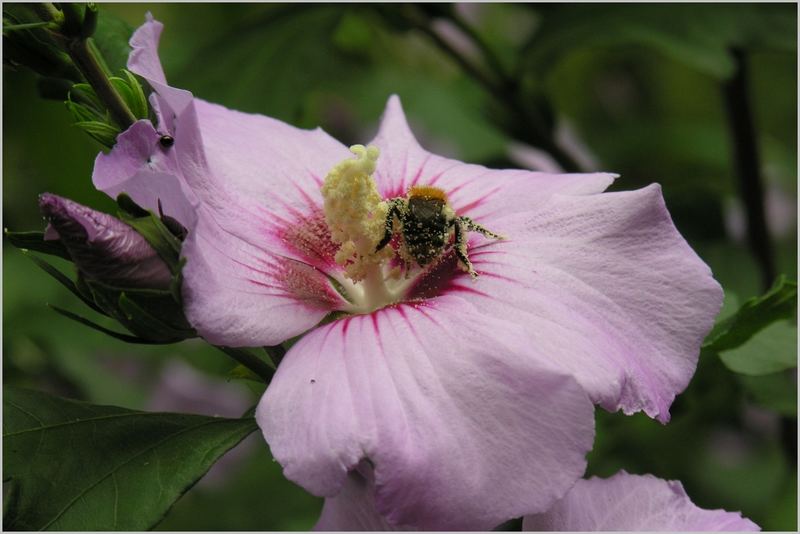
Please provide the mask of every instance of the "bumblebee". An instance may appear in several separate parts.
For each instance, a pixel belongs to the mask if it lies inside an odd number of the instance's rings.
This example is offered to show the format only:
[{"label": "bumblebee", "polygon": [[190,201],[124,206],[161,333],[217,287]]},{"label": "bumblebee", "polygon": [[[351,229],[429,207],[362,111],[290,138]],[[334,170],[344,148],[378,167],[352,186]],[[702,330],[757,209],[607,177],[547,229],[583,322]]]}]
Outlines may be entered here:
[{"label": "bumblebee", "polygon": [[450,206],[445,192],[439,188],[428,186],[414,186],[409,189],[406,197],[398,197],[387,200],[389,206],[385,223],[385,234],[376,247],[376,252],[384,248],[391,240],[394,234],[394,220],[399,220],[399,228],[402,239],[401,255],[406,263],[406,273],[412,260],[423,267],[440,258],[449,248],[452,233],[455,253],[462,268],[476,279],[478,275],[468,257],[466,236],[469,231],[476,231],[489,238],[501,240],[505,237],[492,232],[465,216],[457,216]]}]

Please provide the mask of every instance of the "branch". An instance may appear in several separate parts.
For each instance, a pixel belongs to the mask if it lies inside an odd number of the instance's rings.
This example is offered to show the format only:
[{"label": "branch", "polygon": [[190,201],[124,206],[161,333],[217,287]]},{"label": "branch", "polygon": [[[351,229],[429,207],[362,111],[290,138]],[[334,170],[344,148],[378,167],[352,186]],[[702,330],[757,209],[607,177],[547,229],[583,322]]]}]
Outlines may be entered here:
[{"label": "branch", "polygon": [[758,143],[750,102],[748,83],[748,71],[745,53],[740,49],[734,48],[731,52],[735,61],[736,68],[733,76],[723,84],[723,91],[726,111],[731,133],[733,151],[740,194],[745,206],[748,244],[759,266],[763,288],[768,289],[773,283],[776,273],[772,247],[767,227],[764,203],[764,189],[760,172],[760,161]]}]

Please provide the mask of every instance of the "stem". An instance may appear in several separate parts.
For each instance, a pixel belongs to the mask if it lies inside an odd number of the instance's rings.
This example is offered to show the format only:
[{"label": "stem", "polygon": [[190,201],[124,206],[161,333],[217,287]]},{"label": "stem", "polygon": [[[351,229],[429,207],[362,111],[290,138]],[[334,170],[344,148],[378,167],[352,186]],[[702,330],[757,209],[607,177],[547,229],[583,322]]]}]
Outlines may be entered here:
[{"label": "stem", "polygon": [[543,126],[544,121],[531,113],[530,108],[524,104],[525,97],[520,91],[519,85],[505,75],[501,65],[489,48],[466,23],[455,18],[454,22],[468,34],[483,53],[487,62],[494,67],[495,73],[501,81],[497,82],[462,55],[435,31],[425,16],[409,5],[403,12],[408,22],[431,39],[439,48],[457,62],[462,69],[485,89],[497,102],[506,107],[521,127],[517,133],[511,132],[512,136],[543,149],[551,155],[566,172],[580,171],[580,167],[574,159],[559,146]]},{"label": "stem", "polygon": [[4,32],[9,31],[15,31],[31,29],[42,28],[51,25],[51,23],[47,21],[40,22],[30,23],[26,23],[11,25],[4,25],[2,29]]},{"label": "stem", "polygon": [[427,36],[443,51],[449,55],[452,59],[458,63],[461,68],[487,90],[492,95],[502,101],[507,96],[503,91],[500,85],[494,83],[494,81],[483,73],[478,67],[474,65],[463,56],[435,31],[427,22],[422,20],[416,16],[410,15],[410,19],[418,30],[419,30]]},{"label": "stem", "polygon": [[137,120],[134,115],[111,84],[99,62],[90,49],[87,38],[68,38],[66,42],[66,50],[80,71],[94,90],[98,97],[107,108],[113,119],[123,131],[127,129]]},{"label": "stem", "polygon": [[55,7],[52,3],[36,3],[33,7],[39,17],[44,21],[57,21],[63,18],[63,16]]},{"label": "stem", "polygon": [[[109,76],[89,40],[88,36],[93,30],[97,15],[96,6],[89,6],[83,15],[78,6],[72,3],[60,4],[63,20],[60,33],[55,33],[56,40],[67,53],[83,76],[94,90],[100,100],[106,107],[115,123],[124,131],[136,122],[136,118],[109,80]],[[49,4],[41,4],[40,9],[45,7]]]},{"label": "stem", "polygon": [[245,349],[223,346],[214,346],[243,366],[247,368],[261,378],[267,384],[269,384],[275,372],[268,364]]},{"label": "stem", "polygon": [[482,53],[488,65],[494,72],[501,81],[502,85],[514,85],[514,80],[508,77],[503,66],[498,57],[476,30],[470,25],[458,14],[454,7],[449,18],[463,33],[469,37]]},{"label": "stem", "polygon": [[731,50],[736,67],[733,77],[724,83],[723,90],[725,105],[731,132],[734,156],[739,183],[740,194],[745,206],[747,226],[747,235],[749,247],[759,266],[764,289],[770,288],[776,273],[771,242],[769,237],[764,208],[764,190],[760,173],[760,163],[757,139],[748,90],[748,72],[745,54],[741,49],[735,48]]}]

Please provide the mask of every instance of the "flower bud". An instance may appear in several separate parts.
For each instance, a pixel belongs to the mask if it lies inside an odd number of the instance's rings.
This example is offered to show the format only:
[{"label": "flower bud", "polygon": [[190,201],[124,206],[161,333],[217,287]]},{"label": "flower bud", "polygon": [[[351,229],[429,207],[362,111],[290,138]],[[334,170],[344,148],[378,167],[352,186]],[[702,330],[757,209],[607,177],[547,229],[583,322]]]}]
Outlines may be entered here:
[{"label": "flower bud", "polygon": [[49,223],[45,233],[45,240],[59,240],[67,249],[82,276],[88,280],[95,280],[114,287],[164,289],[170,288],[171,273],[167,265],[145,239],[131,227],[113,216],[103,213],[56,195],[45,193],[39,197],[40,208]]}]

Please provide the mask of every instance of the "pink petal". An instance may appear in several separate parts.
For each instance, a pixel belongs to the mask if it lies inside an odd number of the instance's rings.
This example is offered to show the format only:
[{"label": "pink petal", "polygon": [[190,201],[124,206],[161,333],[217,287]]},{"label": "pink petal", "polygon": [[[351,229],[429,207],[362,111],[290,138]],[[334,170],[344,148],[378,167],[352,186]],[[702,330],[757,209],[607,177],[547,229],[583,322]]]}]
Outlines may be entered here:
[{"label": "pink petal", "polygon": [[140,205],[156,212],[160,200],[163,213],[176,219],[189,229],[195,224],[195,195],[183,184],[172,149],[166,149],[159,144],[160,136],[148,120],[140,120],[119,136],[113,149],[107,154],[101,152],[96,158],[92,177],[95,187],[113,198],[124,192]]},{"label": "pink petal", "polygon": [[575,376],[596,403],[611,411],[621,409],[628,414],[641,410],[665,423],[669,418],[669,408],[675,396],[685,388],[695,369],[700,346],[722,304],[722,292],[709,270],[678,233],[672,223],[657,184],[637,191],[579,196],[554,195],[540,209],[495,220],[490,228],[511,238],[503,242],[485,242],[469,254],[481,276],[476,285],[455,280],[449,288],[489,314],[518,323],[524,327],[540,359],[554,363]]},{"label": "pink petal", "polygon": [[663,480],[650,475],[632,475],[622,471],[608,479],[593,478],[586,480],[580,480],[566,496],[545,513],[524,517],[522,530],[533,531],[759,531],[758,526],[737,512],[701,509],[692,503],[680,482]]},{"label": "pink petal", "polygon": [[129,55],[128,68],[145,78],[163,84],[167,83],[157,52],[158,45],[163,28],[163,24],[155,20],[149,11],[146,15],[146,22],[134,32],[129,42],[132,49]]},{"label": "pink petal", "polygon": [[615,175],[607,173],[577,174],[552,174],[519,170],[496,170],[477,165],[467,164],[435,155],[428,152],[419,145],[409,127],[398,97],[394,94],[387,103],[378,133],[372,143],[382,149],[376,171],[376,180],[382,195],[386,197],[404,196],[411,185],[433,185],[444,190],[457,213],[488,224],[486,218],[495,218],[517,212],[534,210],[555,193],[578,195],[600,193],[611,184]]},{"label": "pink petal", "polygon": [[162,23],[154,20],[152,15],[148,12],[146,22],[134,32],[129,42],[132,49],[128,61],[127,66],[130,71],[143,77],[160,96],[176,116],[180,116],[191,103],[194,96],[188,91],[171,87],[167,83],[158,55],[158,46],[163,27]]},{"label": "pink petal", "polygon": [[[285,243],[275,238],[321,214],[322,199],[320,189],[323,180],[332,167],[342,160],[352,156],[346,147],[321,130],[302,130],[265,116],[237,112],[217,105],[196,100],[197,127],[202,133],[202,146],[194,146],[194,152],[180,149],[180,138],[176,138],[178,159],[185,181],[207,208],[206,214],[229,233],[255,246],[302,261],[312,262],[316,267],[325,269],[325,265],[315,262],[294,243]],[[263,228],[264,232],[253,232],[254,225]],[[320,242],[329,238],[318,235]]]},{"label": "pink petal", "polygon": [[396,531],[415,530],[407,527],[396,527],[388,524],[384,518],[378,514],[375,508],[374,491],[374,476],[370,467],[366,466],[363,470],[365,474],[355,470],[350,472],[340,493],[334,497],[326,499],[319,519],[314,527],[314,531]]},{"label": "pink petal", "polygon": [[301,130],[267,117],[242,113],[196,100],[196,117],[186,112],[181,119],[196,120],[203,133],[202,146],[182,148],[180,137],[176,137],[176,152],[184,180],[201,201],[197,216],[204,219],[184,245],[183,252],[187,259],[183,287],[187,317],[202,336],[212,342],[234,346],[274,344],[308,330],[331,311],[341,308],[344,303],[328,282],[328,275],[336,273],[333,258],[335,248],[322,218],[320,185],[330,168],[350,154],[345,147],[320,130],[311,131]]},{"label": "pink petal", "polygon": [[[504,520],[547,507],[573,484],[585,468],[585,455],[593,439],[593,413],[585,394],[571,378],[532,361],[529,345],[520,328],[479,313],[474,307],[458,297],[447,296],[431,301],[393,306],[365,315],[349,317],[311,331],[291,348],[259,405],[256,417],[275,458],[284,466],[284,474],[314,494],[331,497],[342,492],[349,471],[363,464],[374,466],[376,507],[389,523],[431,529],[491,528]],[[533,502],[526,496],[535,493]]]},{"label": "pink petal", "polygon": [[308,264],[280,256],[254,246],[219,227],[210,216],[205,216],[201,210],[196,228],[189,233],[181,252],[188,260],[183,270],[184,280],[183,288],[184,310],[188,319],[202,337],[214,344],[233,346],[250,346],[275,345],[310,329],[331,311],[343,304],[341,297],[334,291],[323,273]]}]

